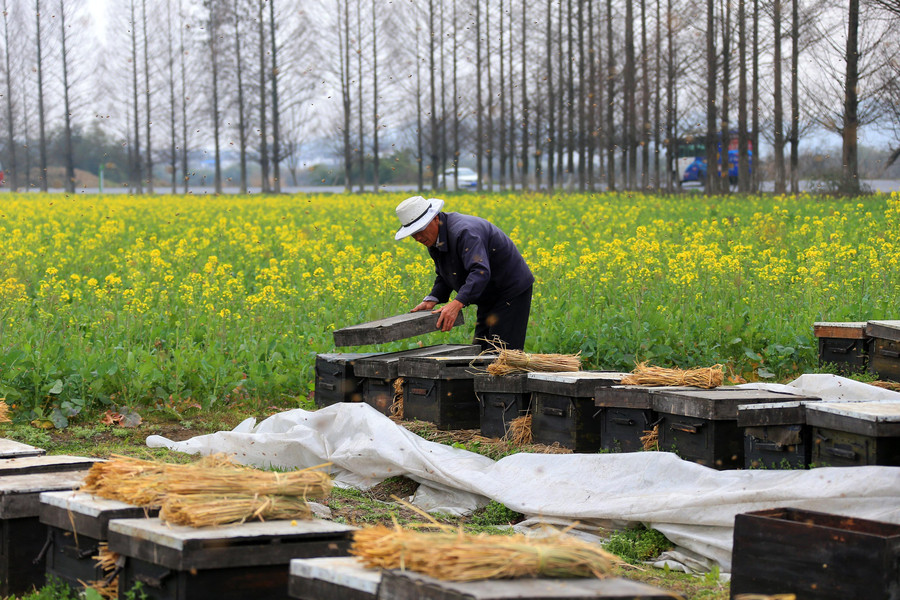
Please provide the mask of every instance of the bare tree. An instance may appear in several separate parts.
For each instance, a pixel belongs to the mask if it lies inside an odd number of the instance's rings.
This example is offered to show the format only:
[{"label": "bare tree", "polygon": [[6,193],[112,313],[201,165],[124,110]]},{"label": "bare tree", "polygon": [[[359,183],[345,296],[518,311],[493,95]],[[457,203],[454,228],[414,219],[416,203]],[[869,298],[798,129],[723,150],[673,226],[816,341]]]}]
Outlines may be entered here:
[{"label": "bare tree", "polygon": [[716,58],[714,17],[715,5],[714,0],[707,0],[706,62],[707,76],[707,87],[706,91],[707,103],[707,118],[706,149],[707,169],[706,188],[708,193],[714,193],[717,189],[717,167],[718,163],[717,138],[716,76],[717,70]]},{"label": "bare tree", "polygon": [[523,190],[528,190],[529,156],[529,98],[527,84],[527,77],[528,67],[526,55],[527,25],[526,12],[527,6],[527,2],[523,2],[521,6],[522,15],[521,48],[521,55],[522,77],[521,81],[522,115],[521,178],[521,185]]},{"label": "bare tree", "polygon": [[747,66],[746,62],[747,48],[745,0],[739,0],[738,11],[738,34],[739,68],[738,119],[738,192],[743,193],[748,192],[750,187],[749,177],[750,173],[749,148],[749,139],[747,127]]},{"label": "bare tree", "polygon": [[151,131],[152,119],[152,98],[151,93],[152,87],[150,83],[150,61],[148,23],[147,19],[146,4],[147,0],[141,0],[141,9],[143,45],[144,54],[143,58],[144,68],[145,100],[145,121],[146,143],[147,147],[146,154],[147,191],[152,194],[154,189],[153,160]]},{"label": "bare tree", "polygon": [[799,194],[799,126],[800,122],[799,99],[799,41],[800,33],[799,10],[799,0],[791,0],[792,10],[791,41],[791,124],[789,139],[791,144],[790,159],[791,194]]},{"label": "bare tree", "polygon": [[269,24],[271,44],[272,116],[273,133],[272,152],[274,188],[274,193],[281,193],[281,187],[280,164],[281,160],[280,139],[280,112],[278,86],[279,72],[278,62],[277,27],[277,21],[275,17],[275,0],[269,0]]},{"label": "bare tree", "polygon": [[38,111],[40,139],[39,153],[40,155],[40,166],[39,179],[41,192],[48,192],[48,174],[46,130],[46,117],[44,101],[44,82],[43,73],[44,59],[42,49],[42,35],[41,31],[42,11],[41,0],[35,0],[36,34],[37,52],[36,56],[37,74],[38,96]]},{"label": "bare tree", "polygon": [[849,0],[849,4],[847,16],[847,37],[845,58],[846,62],[846,68],[842,146],[842,163],[843,167],[841,191],[849,195],[857,194],[860,190],[858,163],[858,134],[859,120],[858,111],[859,51],[858,37],[860,18],[860,11],[859,0]]},{"label": "bare tree", "polygon": [[11,56],[9,20],[9,0],[2,0],[2,6],[4,46],[4,75],[6,83],[7,149],[8,160],[7,165],[7,173],[10,189],[14,191],[18,188],[19,175],[18,170],[15,133],[14,98],[12,87],[13,74]]},{"label": "bare tree", "polygon": [[612,134],[614,130],[614,101],[616,66],[615,55],[613,51],[613,23],[612,0],[606,1],[607,47],[607,106],[606,110],[607,126],[607,189],[613,192],[616,188],[615,167],[615,141]]},{"label": "bare tree", "polygon": [[782,37],[781,14],[781,0],[773,0],[774,55],[773,63],[774,69],[774,150],[775,172],[775,194],[783,194],[786,190],[786,176],[784,158],[783,104],[782,97],[782,64],[781,47]]}]

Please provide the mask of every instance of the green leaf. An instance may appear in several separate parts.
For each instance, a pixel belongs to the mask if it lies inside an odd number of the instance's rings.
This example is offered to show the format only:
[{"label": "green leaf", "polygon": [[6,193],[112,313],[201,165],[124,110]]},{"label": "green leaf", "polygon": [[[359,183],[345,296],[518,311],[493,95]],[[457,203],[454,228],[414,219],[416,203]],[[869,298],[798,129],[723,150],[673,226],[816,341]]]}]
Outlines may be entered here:
[{"label": "green leaf", "polygon": [[762,378],[771,378],[775,377],[775,374],[763,367],[759,367],[757,370],[757,374]]},{"label": "green leaf", "polygon": [[63,390],[63,384],[62,380],[57,379],[47,393],[51,395],[59,395]]},{"label": "green leaf", "polygon": [[59,408],[54,408],[49,417],[49,419],[57,429],[63,429],[69,425],[68,420],[65,415],[61,412]]}]

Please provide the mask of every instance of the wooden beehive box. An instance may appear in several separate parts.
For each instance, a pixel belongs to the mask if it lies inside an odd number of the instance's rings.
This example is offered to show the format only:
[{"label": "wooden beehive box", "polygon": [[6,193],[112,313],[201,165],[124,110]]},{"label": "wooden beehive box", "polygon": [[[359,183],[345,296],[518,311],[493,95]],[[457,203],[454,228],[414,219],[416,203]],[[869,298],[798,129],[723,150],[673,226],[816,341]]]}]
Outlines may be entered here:
[{"label": "wooden beehive box", "polygon": [[31,446],[27,444],[4,438],[0,438],[0,459],[13,458],[17,458],[33,456],[41,456],[46,454],[45,450]]},{"label": "wooden beehive box", "polygon": [[622,578],[534,579],[499,579],[464,582],[445,581],[410,571],[391,570],[383,572],[378,592],[378,600],[565,600],[589,598],[632,600],[670,600],[682,598],[676,594],[644,584]]},{"label": "wooden beehive box", "polygon": [[883,400],[867,402],[825,402],[806,404],[806,422],[812,429],[812,463],[818,466],[848,466],[871,465],[900,466],[900,402]]},{"label": "wooden beehive box", "polygon": [[399,376],[399,363],[401,358],[417,356],[434,356],[469,355],[481,351],[479,346],[446,344],[415,348],[408,350],[380,354],[358,360],[354,366],[354,373],[358,376],[363,378],[363,401],[372,406],[381,413],[389,416],[395,394],[394,383]]},{"label": "wooden beehive box", "polygon": [[171,525],[155,519],[116,519],[109,523],[109,549],[126,557],[119,578],[119,590],[129,590],[142,581],[144,590],[152,600],[242,600],[248,598],[288,598],[289,562],[294,558],[347,555],[352,527],[324,520],[279,520],[202,528]]},{"label": "wooden beehive box", "polygon": [[594,396],[598,387],[617,385],[626,374],[608,371],[580,371],[556,373],[528,373],[525,389],[533,394],[532,431],[534,443],[550,445],[556,443],[575,452],[595,452],[601,448],[601,436],[600,415],[603,411],[594,405]]},{"label": "wooden beehive box", "polygon": [[81,485],[88,470],[78,471],[50,472],[21,475],[7,475],[0,477],[0,597],[24,594],[35,586],[40,587],[44,584],[45,556],[48,546],[47,528],[39,521],[40,504],[39,497],[42,492],[75,489]]},{"label": "wooden beehive box", "polygon": [[629,386],[603,386],[596,389],[594,396],[594,403],[600,410],[600,436],[602,449],[615,452],[634,452],[644,449],[640,438],[657,426],[659,420],[652,406],[652,394],[654,390],[691,390],[687,387],[671,387],[655,388],[631,385]]},{"label": "wooden beehive box", "polygon": [[866,333],[871,339],[869,355],[869,371],[881,378],[900,382],[900,320],[890,320],[886,321],[869,321],[866,326]]},{"label": "wooden beehive box", "polygon": [[361,402],[363,397],[363,378],[356,375],[354,371],[354,366],[358,360],[376,355],[379,353],[330,353],[317,355],[315,366],[315,389],[314,400],[318,409],[340,402]]},{"label": "wooden beehive box", "polygon": [[483,436],[493,438],[502,438],[509,432],[510,424],[514,419],[524,415],[529,411],[531,394],[526,391],[527,373],[517,373],[501,376],[496,376],[485,373],[479,373],[474,376],[474,391],[480,406],[480,429]]},{"label": "wooden beehive box", "polygon": [[46,573],[64,581],[74,588],[83,588],[82,582],[96,581],[104,578],[105,574],[96,564],[95,557],[98,553],[100,543],[108,540],[108,524],[114,518],[134,518],[154,516],[159,510],[144,508],[79,492],[66,491],[62,492],[45,492],[40,495],[40,507],[39,520],[47,527],[50,544],[46,556]]},{"label": "wooden beehive box", "polygon": [[686,391],[658,391],[653,393],[653,407],[660,419],[659,428],[659,449],[663,451],[673,451],[683,458],[710,467],[719,469],[742,468],[745,461],[743,435],[737,424],[738,405],[768,403],[808,399],[794,395],[743,388],[721,387],[712,389],[697,389]]},{"label": "wooden beehive box", "polygon": [[433,423],[441,430],[476,429],[480,427],[480,407],[474,391],[474,376],[479,371],[484,371],[497,357],[493,355],[470,355],[466,356],[415,356],[402,358],[399,363],[399,376],[403,378],[404,419],[411,420],[415,419]]},{"label": "wooden beehive box", "polygon": [[806,424],[805,411],[805,401],[790,401],[786,402],[743,405],[738,407],[737,425],[743,431],[745,468],[785,469],[807,469],[812,457],[811,428]]},{"label": "wooden beehive box", "polygon": [[869,350],[869,345],[865,322],[815,322],[814,327],[814,333],[818,340],[818,362],[820,367],[831,365],[837,368],[838,372],[845,374],[865,372],[867,366]]},{"label": "wooden beehive box", "polygon": [[293,598],[304,600],[376,600],[381,577],[381,570],[365,568],[356,557],[326,557],[321,558],[293,559],[290,564],[289,594]]},{"label": "wooden beehive box", "polygon": [[51,473],[71,471],[84,471],[90,468],[99,459],[62,455],[45,456],[31,456],[15,458],[0,459],[0,477],[11,475],[21,475],[41,473]]},{"label": "wooden beehive box", "polygon": [[791,508],[777,508],[736,515],[732,559],[731,598],[741,594],[795,594],[798,600],[845,600],[849,599],[896,600],[900,593],[900,525]]},{"label": "wooden beehive box", "polygon": [[[335,346],[357,346],[386,343],[438,331],[437,322],[440,315],[429,311],[420,311],[413,313],[407,313],[335,330],[333,334]],[[454,327],[464,324],[463,312],[459,312]]]}]

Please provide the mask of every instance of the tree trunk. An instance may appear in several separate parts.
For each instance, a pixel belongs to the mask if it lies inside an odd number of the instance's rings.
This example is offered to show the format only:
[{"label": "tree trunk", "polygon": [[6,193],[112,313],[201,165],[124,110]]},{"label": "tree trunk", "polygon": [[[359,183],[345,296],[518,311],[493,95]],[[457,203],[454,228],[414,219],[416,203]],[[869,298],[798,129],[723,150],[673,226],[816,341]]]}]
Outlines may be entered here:
[{"label": "tree trunk", "polygon": [[632,190],[637,187],[637,135],[636,120],[637,116],[636,107],[636,69],[634,35],[634,19],[633,0],[626,0],[625,47],[624,90],[625,107],[624,116],[625,122],[624,129],[626,138],[625,145],[627,160],[626,188]]},{"label": "tree trunk", "polygon": [[481,0],[476,0],[476,20],[475,24],[476,30],[476,109],[477,116],[476,133],[476,158],[477,166],[476,170],[478,179],[477,186],[477,191],[482,192],[484,145],[482,83],[481,71],[483,67],[482,58],[481,21]]},{"label": "tree trunk", "polygon": [[858,43],[859,21],[859,0],[849,0],[848,15],[848,30],[846,50],[846,70],[843,124],[842,165],[842,193],[849,195],[859,194],[860,189],[858,169],[858,94],[857,88],[859,77],[858,62],[859,58]]},{"label": "tree trunk", "polygon": [[607,189],[614,192],[616,188],[615,165],[614,111],[615,94],[615,88],[614,81],[616,68],[615,55],[613,49],[613,37],[612,0],[607,0],[606,7],[607,41],[607,106],[606,110],[607,128]]},{"label": "tree trunk", "polygon": [[234,0],[233,4],[234,18],[235,50],[236,72],[236,78],[238,97],[237,103],[238,113],[238,120],[240,179],[240,193],[244,193],[248,192],[247,173],[246,125],[245,122],[245,110],[243,84],[243,71],[241,47],[241,36],[240,25],[241,21],[238,0]]},{"label": "tree trunk", "polygon": [[[259,103],[260,125],[259,145],[261,177],[261,193],[266,194],[270,192],[268,141],[267,102],[266,71],[267,73],[266,52],[266,45],[264,0],[258,0],[258,45],[259,67]],[[347,68],[349,72],[349,62]]]},{"label": "tree trunk", "polygon": [[667,28],[666,32],[667,38],[667,76],[666,125],[666,141],[667,145],[666,158],[666,190],[673,193],[676,189],[676,182],[674,178],[677,177],[680,184],[681,174],[676,172],[677,166],[677,146],[676,142],[677,136],[675,129],[675,61],[676,55],[674,39],[674,30],[672,0],[667,0]]},{"label": "tree trunk", "polygon": [[[587,188],[586,153],[586,141],[585,137],[586,123],[586,115],[585,110],[587,102],[586,93],[586,64],[584,38],[584,0],[578,0],[578,74],[578,93],[577,97],[578,109],[578,154],[579,158],[578,171],[578,179],[579,191],[584,192]],[[569,60],[575,60],[573,55]]]},{"label": "tree trunk", "polygon": [[17,191],[20,178],[18,171],[14,124],[12,80],[13,78],[11,68],[8,17],[8,0],[2,0],[2,10],[4,29],[4,49],[5,61],[7,132],[8,160],[6,173],[11,191]]},{"label": "tree trunk", "polygon": [[746,20],[745,0],[739,0],[738,16],[739,76],[738,123],[738,192],[747,193],[750,187],[749,174],[750,163],[748,150],[749,140],[747,126],[747,67],[746,62],[747,46],[745,20]]},{"label": "tree trunk", "polygon": [[564,54],[563,47],[564,42],[563,35],[563,10],[564,2],[558,0],[557,39],[558,53],[557,57],[558,75],[558,83],[557,88],[559,92],[557,131],[557,176],[560,186],[567,187],[569,183],[567,174],[564,170],[565,126],[565,119],[566,111],[564,109],[566,99],[565,86]]},{"label": "tree trunk", "polygon": [[598,137],[596,116],[598,107],[596,62],[597,58],[596,53],[595,24],[593,14],[593,0],[587,0],[587,6],[588,14],[587,18],[588,26],[588,34],[589,90],[588,97],[589,101],[588,108],[588,136],[587,169],[588,189],[593,192],[595,188],[596,179],[595,168],[595,156]]},{"label": "tree trunk", "polygon": [[521,6],[522,14],[521,51],[522,81],[521,79],[522,115],[522,120],[521,159],[522,163],[521,174],[521,185],[523,192],[529,188],[528,180],[529,168],[529,136],[528,132],[529,124],[529,99],[527,91],[527,81],[528,67],[526,53],[526,45],[527,35],[526,18],[527,2],[523,2]]},{"label": "tree trunk", "polygon": [[177,130],[175,84],[175,73],[174,42],[172,34],[174,24],[172,19],[171,10],[171,3],[166,2],[167,62],[169,97],[170,141],[168,169],[170,169],[171,189],[172,194],[177,193]]},{"label": "tree trunk", "polygon": [[458,33],[457,2],[454,1],[452,10],[453,20],[453,47],[452,52],[453,74],[453,112],[454,116],[453,129],[453,158],[454,180],[454,189],[458,189],[458,175],[460,151],[460,142],[459,138],[460,128],[460,112],[458,88]]},{"label": "tree trunk", "polygon": [[[506,109],[505,95],[506,91],[505,52],[504,45],[505,39],[504,35],[503,0],[500,0],[499,37],[499,46],[498,50],[499,58],[499,90],[498,94],[499,104],[499,120],[500,124],[499,143],[499,186],[501,190],[506,188],[507,140]],[[512,61],[512,48],[510,45],[510,61]]]},{"label": "tree trunk", "polygon": [[752,53],[751,98],[751,148],[754,158],[751,165],[751,192],[758,192],[760,187],[759,132],[760,98],[759,85],[759,43],[759,0],[753,0],[752,48],[755,49]]},{"label": "tree trunk", "polygon": [[343,125],[342,129],[344,164],[344,188],[346,192],[352,192],[351,172],[352,168],[352,158],[350,140],[351,108],[350,86],[349,15],[349,0],[343,0],[343,24],[340,20],[341,5],[339,0],[338,11],[339,20],[338,25],[339,59],[343,116]]},{"label": "tree trunk", "polygon": [[716,60],[714,18],[715,0],[707,0],[707,20],[706,43],[707,53],[706,57],[707,65],[707,119],[706,152],[707,165],[706,192],[710,194],[717,192],[717,167],[718,163],[717,138],[716,78],[717,65]]},{"label": "tree trunk", "polygon": [[775,194],[782,194],[786,193],[786,178],[784,158],[783,104],[782,99],[782,63],[781,46],[782,40],[781,17],[781,0],[773,0],[774,48],[774,74],[773,91],[774,113],[774,150],[775,172]]},{"label": "tree trunk", "polygon": [[791,69],[791,120],[790,141],[791,145],[790,158],[790,170],[791,192],[799,195],[799,117],[799,95],[798,91],[799,69],[799,0],[792,0],[792,19],[791,36],[792,46]]},{"label": "tree trunk", "polygon": [[217,195],[222,195],[223,189],[221,162],[220,126],[219,92],[219,48],[217,15],[215,9],[211,7],[209,15],[210,54],[211,62],[212,88],[212,114],[214,138],[214,190]]},{"label": "tree trunk", "polygon": [[731,51],[731,0],[723,0],[722,29],[722,39],[723,43],[722,58],[723,74],[722,79],[721,142],[720,161],[721,177],[720,188],[721,192],[726,194],[730,192],[730,179],[729,175],[730,165],[730,148],[731,142],[730,119]]},{"label": "tree trunk", "polygon": [[643,190],[648,190],[650,183],[650,154],[649,150],[650,134],[650,99],[648,66],[649,50],[647,43],[646,8],[646,0],[640,0],[641,18],[641,42],[642,64],[642,114],[641,135],[642,157],[641,164],[641,185]]},{"label": "tree trunk", "polygon": [[357,0],[356,7],[357,31],[356,43],[357,45],[357,95],[359,107],[358,110],[358,135],[357,152],[358,174],[358,191],[363,192],[365,188],[365,164],[364,149],[365,145],[364,134],[363,88],[363,78],[362,53],[361,49],[362,41],[361,12],[361,0]]},{"label": "tree trunk", "polygon": [[142,168],[140,137],[138,81],[137,36],[137,24],[135,14],[135,1],[131,0],[130,5],[131,26],[132,58],[133,110],[133,123],[134,147],[132,157],[133,159],[130,178],[132,187],[132,193],[136,193],[141,194],[143,189]]},{"label": "tree trunk", "polygon": [[373,106],[372,110],[373,118],[373,193],[379,193],[380,182],[379,129],[378,98],[378,70],[376,4],[376,0],[372,0],[371,6],[372,24],[372,48],[373,64],[372,68],[373,88]]},{"label": "tree trunk", "polygon": [[575,106],[576,102],[574,80],[574,46],[573,0],[567,0],[567,38],[568,54],[567,82],[568,92],[567,121],[567,178],[570,184],[574,184],[575,169],[574,158],[576,150],[575,129]]},{"label": "tree trunk", "polygon": [[279,73],[277,59],[277,32],[275,14],[275,0],[268,0],[269,4],[272,68],[272,118],[273,134],[272,153],[274,188],[274,193],[281,193],[281,188],[280,165],[281,160],[280,139],[280,116],[278,86],[278,77]]},{"label": "tree trunk", "polygon": [[487,100],[486,113],[487,123],[486,146],[487,186],[488,192],[493,191],[493,150],[495,142],[494,131],[493,106],[494,95],[493,91],[492,70],[492,57],[490,23],[490,13],[491,1],[487,0],[485,8],[485,45],[487,85]]},{"label": "tree trunk", "polygon": [[661,36],[661,6],[662,0],[656,0],[656,7],[655,38],[655,79],[654,102],[654,167],[655,187],[658,192],[662,191],[663,187],[661,169],[661,133],[662,129],[661,116],[661,81],[662,77],[661,68],[662,37]]},{"label": "tree trunk", "polygon": [[[416,32],[416,43],[415,47],[416,55],[416,113],[417,125],[416,129],[417,135],[417,154],[418,170],[417,189],[421,194],[424,189],[424,150],[422,130],[422,114],[421,97],[422,93],[421,84],[421,76],[420,71],[421,67],[419,37],[419,30],[417,27]],[[480,157],[479,159],[479,173],[480,171]],[[479,96],[479,107],[480,105],[480,94]],[[479,192],[480,190],[480,180],[479,182]]]},{"label": "tree trunk", "polygon": [[[186,57],[187,53],[184,38],[185,27],[179,27],[180,35],[180,64],[181,86],[181,94],[182,98],[181,103],[182,135],[181,156],[183,183],[183,190],[186,195],[188,191],[190,177],[188,169],[188,137],[187,100],[188,96],[186,83],[187,79],[187,62]],[[183,6],[179,0],[179,14],[183,20],[184,13]]]},{"label": "tree trunk", "polygon": [[72,142],[71,111],[69,77],[69,56],[67,52],[67,33],[65,21],[65,8],[64,1],[60,0],[60,10],[61,48],[61,56],[63,80],[64,108],[65,167],[66,173],[65,190],[74,195],[75,187],[74,160]]},{"label": "tree trunk", "polygon": [[556,88],[553,78],[552,39],[552,6],[553,0],[547,0],[546,23],[546,43],[547,95],[548,106],[547,117],[548,126],[547,141],[547,191],[553,191],[555,184],[554,161],[555,155],[554,151],[557,145],[556,132],[554,127],[556,116]]},{"label": "tree trunk", "polygon": [[145,113],[146,119],[145,123],[146,143],[147,147],[146,152],[146,166],[147,190],[149,194],[154,194],[153,170],[154,166],[152,150],[152,139],[151,135],[152,115],[152,99],[151,95],[148,32],[148,25],[146,11],[146,0],[141,0],[143,45],[144,57],[145,109]]}]

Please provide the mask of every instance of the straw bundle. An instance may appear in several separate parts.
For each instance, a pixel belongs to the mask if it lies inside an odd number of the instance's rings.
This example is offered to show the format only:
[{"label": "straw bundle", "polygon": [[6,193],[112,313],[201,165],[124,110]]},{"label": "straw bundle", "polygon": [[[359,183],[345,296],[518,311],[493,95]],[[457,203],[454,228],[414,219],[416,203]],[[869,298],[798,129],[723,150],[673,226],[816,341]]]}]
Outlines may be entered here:
[{"label": "straw bundle", "polygon": [[110,552],[106,542],[100,542],[98,546],[98,554],[92,557],[95,561],[96,566],[100,567],[103,572],[107,577],[101,580],[86,582],[78,580],[80,584],[86,588],[91,588],[100,594],[100,596],[107,600],[115,600],[118,596],[118,563],[120,556],[118,553]]},{"label": "straw bundle", "polygon": [[404,404],[404,400],[403,389],[404,379],[398,377],[393,383],[394,393],[393,400],[389,410],[391,417],[397,420],[403,420]]},{"label": "straw bundle", "polygon": [[167,495],[222,494],[271,496],[290,496],[319,499],[326,497],[331,491],[332,483],[331,478],[324,472],[308,469],[282,473],[230,467],[208,468],[197,467],[193,469],[175,470],[166,473],[163,483],[165,487]]},{"label": "straw bundle", "polygon": [[562,372],[579,371],[581,367],[581,360],[579,355],[554,354],[528,354],[520,350],[509,350],[504,348],[499,351],[499,357],[487,367],[487,373],[496,376],[502,376],[514,373],[541,372]]},{"label": "straw bundle", "polygon": [[651,430],[645,430],[644,435],[639,438],[642,443],[643,449],[645,451],[657,451],[659,448],[659,425],[655,425]]},{"label": "straw bundle", "polygon": [[873,381],[869,384],[877,387],[894,391],[900,391],[900,383],[897,383],[885,381]]},{"label": "straw bundle", "polygon": [[518,446],[533,444],[532,423],[532,417],[530,413],[516,418],[510,422],[510,427],[505,439]]},{"label": "straw bundle", "polygon": [[12,422],[8,415],[8,406],[4,400],[0,400],[0,423],[7,422]]},{"label": "straw bundle", "polygon": [[618,559],[599,547],[577,539],[561,535],[537,539],[522,535],[504,536],[470,535],[460,531],[421,532],[383,526],[376,526],[355,531],[350,553],[359,557],[366,567],[388,569],[407,569],[445,580],[464,581],[499,578],[550,577],[554,578],[591,577],[603,577],[612,570]]},{"label": "straw bundle", "polygon": [[666,368],[646,365],[646,361],[638,364],[631,374],[623,378],[621,383],[625,385],[658,386],[690,386],[708,389],[720,386],[724,380],[723,366],[719,364],[706,368],[697,368],[685,370],[674,368]]},{"label": "straw bundle", "polygon": [[292,496],[264,495],[243,495],[231,494],[225,495],[205,494],[183,495],[172,494],[165,497],[160,513],[160,518],[168,523],[198,527],[212,526],[233,523],[242,523],[253,518],[262,521],[268,519],[310,519],[313,513],[303,498]]}]

